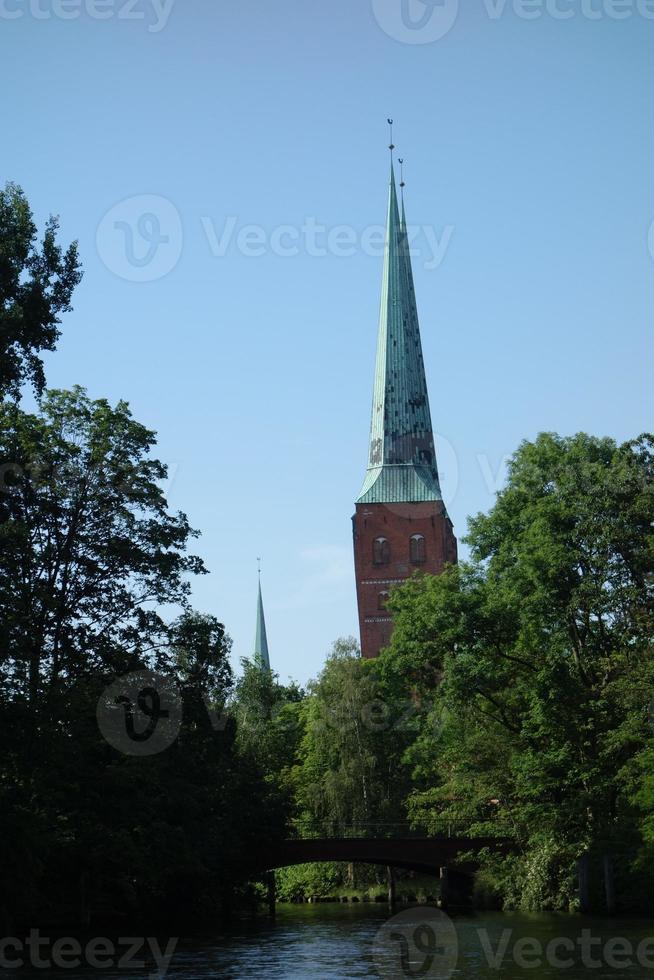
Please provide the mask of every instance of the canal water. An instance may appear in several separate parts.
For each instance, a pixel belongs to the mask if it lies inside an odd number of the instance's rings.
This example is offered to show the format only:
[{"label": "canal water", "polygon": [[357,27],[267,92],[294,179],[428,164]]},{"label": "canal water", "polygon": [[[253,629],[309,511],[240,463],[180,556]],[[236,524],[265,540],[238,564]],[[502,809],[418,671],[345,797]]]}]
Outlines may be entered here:
[{"label": "canal water", "polygon": [[[543,914],[525,915],[486,912],[448,917],[437,909],[421,906],[392,913],[383,905],[325,905],[279,906],[275,919],[262,915],[238,918],[225,933],[205,936],[180,936],[168,963],[158,973],[154,957],[138,955],[133,959],[146,962],[129,962],[122,949],[124,962],[105,960],[100,970],[83,946],[81,961],[50,969],[26,961],[27,971],[40,978],[66,976],[76,980],[97,980],[98,976],[124,980],[155,980],[164,973],[169,980],[303,980],[340,980],[344,978],[376,978],[397,980],[412,977],[464,980],[504,980],[596,977],[600,980],[624,978],[654,978],[654,920],[593,918]],[[50,953],[44,938],[39,953],[45,959]],[[0,970],[2,978],[18,976],[15,970]],[[165,949],[170,937],[158,937],[158,948]]]},{"label": "canal water", "polygon": [[347,978],[394,978],[419,977],[461,980],[479,978],[544,980],[553,977],[654,978],[654,920],[606,919],[541,914],[527,915],[488,913],[449,917],[437,910],[422,906],[398,911],[393,917],[383,905],[305,905],[294,907],[280,907],[275,921],[263,920],[244,922],[228,938],[199,945],[181,944],[171,964],[170,974],[183,979],[216,977],[237,980],[304,980],[312,977],[328,980]]}]

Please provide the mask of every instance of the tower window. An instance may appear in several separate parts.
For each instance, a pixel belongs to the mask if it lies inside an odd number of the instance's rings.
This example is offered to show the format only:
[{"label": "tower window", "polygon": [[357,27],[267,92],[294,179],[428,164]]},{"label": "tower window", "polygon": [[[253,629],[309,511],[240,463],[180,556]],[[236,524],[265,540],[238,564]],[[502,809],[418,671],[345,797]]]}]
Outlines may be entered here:
[{"label": "tower window", "polygon": [[426,559],[426,549],[424,536],[419,534],[413,534],[410,539],[410,561],[415,564],[424,563]]},{"label": "tower window", "polygon": [[389,591],[383,591],[378,594],[378,610],[386,610],[386,604],[389,598]]},{"label": "tower window", "polygon": [[378,537],[373,542],[373,563],[379,565],[384,564],[388,564],[390,560],[390,543],[385,537]]}]

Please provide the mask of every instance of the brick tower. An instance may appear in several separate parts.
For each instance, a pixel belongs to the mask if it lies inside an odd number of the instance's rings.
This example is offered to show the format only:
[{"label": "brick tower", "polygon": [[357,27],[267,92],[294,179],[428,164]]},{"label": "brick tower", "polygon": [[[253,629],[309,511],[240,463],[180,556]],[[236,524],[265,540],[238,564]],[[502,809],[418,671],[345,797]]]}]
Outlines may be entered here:
[{"label": "brick tower", "polygon": [[441,573],[445,564],[457,562],[457,542],[441,495],[406,227],[404,204],[399,212],[393,167],[391,162],[386,239],[370,435],[368,466],[353,518],[354,556],[362,657],[374,658],[389,641],[393,622],[385,607],[390,588],[412,577],[416,572]]}]

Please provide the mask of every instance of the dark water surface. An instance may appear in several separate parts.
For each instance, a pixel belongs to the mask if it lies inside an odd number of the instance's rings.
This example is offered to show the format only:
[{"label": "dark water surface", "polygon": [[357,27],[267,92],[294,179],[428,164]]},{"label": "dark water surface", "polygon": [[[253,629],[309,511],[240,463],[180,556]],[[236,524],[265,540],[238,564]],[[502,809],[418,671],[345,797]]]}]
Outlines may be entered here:
[{"label": "dark water surface", "polygon": [[[207,980],[211,978],[273,980],[280,978],[334,980],[341,978],[394,978],[419,977],[461,980],[472,978],[497,978],[501,980],[592,977],[600,978],[654,978],[654,920],[490,913],[450,917],[427,907],[399,910],[393,917],[384,906],[364,904],[280,906],[275,920],[262,916],[238,919],[225,934],[200,937],[181,936],[165,973],[170,980]],[[25,962],[29,972],[42,977],[67,975],[72,980],[95,980],[99,977],[144,980],[157,974],[155,958],[146,955],[146,963],[118,961],[127,951],[114,937],[115,955],[102,969],[92,967],[83,944],[81,962],[57,969],[33,965],[25,947]],[[17,976],[16,970],[0,970],[1,977]],[[40,951],[44,960],[51,952],[45,942]],[[169,937],[158,937],[158,942],[164,950]],[[142,948],[132,959],[143,960]]]},{"label": "dark water surface", "polygon": [[533,978],[537,980],[556,977],[654,978],[654,921],[615,920],[551,915],[511,915],[496,913],[446,917],[437,911],[420,907],[390,915],[386,907],[370,906],[318,905],[280,908],[275,923],[263,922],[237,930],[227,941],[191,949],[180,948],[172,963],[171,973],[186,980],[211,976],[230,978],[294,978],[385,978],[426,977],[466,979],[471,978]]}]

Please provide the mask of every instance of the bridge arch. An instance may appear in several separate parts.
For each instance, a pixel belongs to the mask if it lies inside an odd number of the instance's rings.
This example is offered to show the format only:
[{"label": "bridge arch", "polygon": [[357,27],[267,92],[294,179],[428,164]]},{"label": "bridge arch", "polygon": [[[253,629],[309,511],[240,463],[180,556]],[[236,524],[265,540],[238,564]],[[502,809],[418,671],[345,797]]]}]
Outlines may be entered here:
[{"label": "bridge arch", "polygon": [[[413,838],[327,838],[286,840],[261,849],[253,858],[252,863],[258,871],[270,871],[283,867],[307,863],[328,862],[364,863],[395,867],[426,873],[437,873],[438,869],[453,863],[461,864],[460,859],[462,855],[486,848],[498,849],[503,843],[496,838]],[[466,864],[472,867],[473,863],[467,860]]]}]

